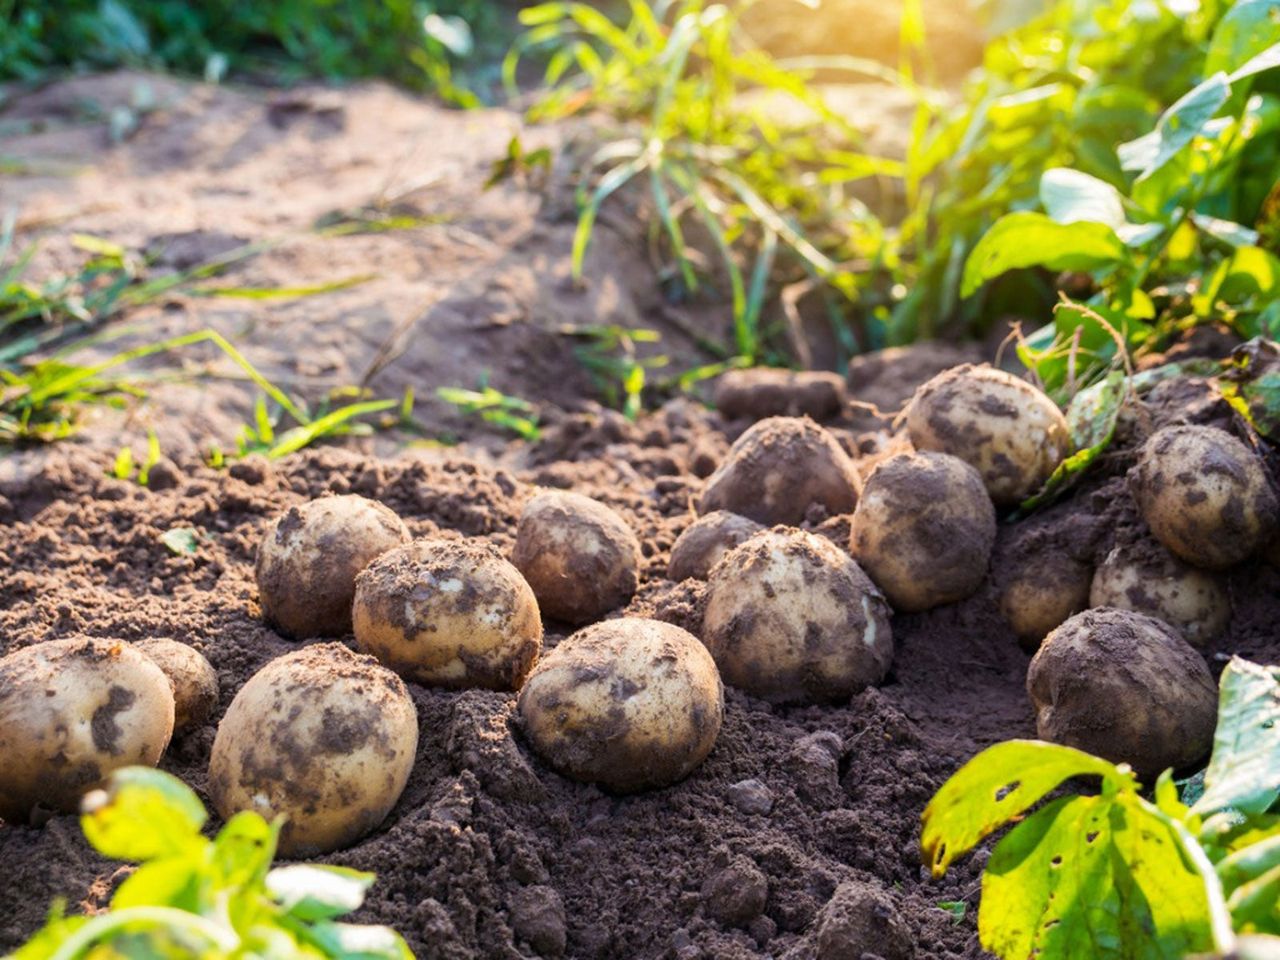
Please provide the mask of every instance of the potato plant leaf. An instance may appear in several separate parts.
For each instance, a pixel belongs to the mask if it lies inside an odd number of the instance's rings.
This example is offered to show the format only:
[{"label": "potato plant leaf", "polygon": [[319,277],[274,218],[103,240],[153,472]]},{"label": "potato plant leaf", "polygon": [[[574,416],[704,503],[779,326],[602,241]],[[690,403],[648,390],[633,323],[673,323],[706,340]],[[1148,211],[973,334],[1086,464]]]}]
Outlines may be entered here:
[{"label": "potato plant leaf", "polygon": [[1280,437],[1280,347],[1271,341],[1255,338],[1238,347],[1226,362],[1227,369],[1219,383],[1219,390],[1228,403],[1262,435],[1269,438]]},{"label": "potato plant leaf", "polygon": [[1210,763],[1205,776],[1206,791],[1193,808],[1195,813],[1205,816],[1228,809],[1245,814],[1262,814],[1280,797],[1280,668],[1255,665],[1238,657],[1231,660],[1221,677],[1219,715]]},{"label": "potato plant leaf", "polygon": [[1147,179],[1176,156],[1197,137],[1228,99],[1231,89],[1231,80],[1225,72],[1220,71],[1208,77],[1169,107],[1160,118],[1155,131],[1129,143],[1121,144],[1118,150],[1123,169],[1139,171],[1139,179]]},{"label": "potato plant leaf", "polygon": [[1219,71],[1231,73],[1271,45],[1280,42],[1280,0],[1240,0],[1225,13],[1214,31],[1204,65],[1204,72],[1209,75]]},{"label": "potato plant leaf", "polygon": [[102,855],[116,859],[138,861],[182,854],[196,837],[208,816],[195,792],[178,780],[157,770],[143,767],[128,767],[112,773],[105,790],[95,791],[86,796],[81,824],[89,843]]},{"label": "potato plant leaf", "polygon": [[1041,266],[1055,271],[1070,270],[1087,271],[1125,261],[1128,249],[1109,225],[1085,221],[1062,224],[1039,212],[1021,211],[1004,215],[980,239],[965,262],[960,295],[967,297],[974,293],[983,283],[1013,269]]},{"label": "potato plant leaf", "polygon": [[1105,792],[1101,795],[1065,797],[1051,802],[1014,828],[995,848],[983,877],[979,930],[982,946],[1001,957],[1089,957],[1101,960],[1176,960],[1214,946],[1205,882],[1196,865],[1186,855],[1177,824],[1131,790]]},{"label": "potato plant leaf", "polygon": [[265,878],[266,889],[292,916],[304,920],[327,920],[350,913],[360,907],[368,890],[374,882],[374,875],[348,868],[321,865],[295,864],[271,870]]},{"label": "potato plant leaf", "polygon": [[935,878],[943,875],[949,865],[983,839],[1033,805],[1066,780],[1081,775],[1099,775],[1129,789],[1136,788],[1131,774],[1119,770],[1115,765],[1072,748],[1039,741],[1014,740],[992,746],[973,758],[946,782],[924,810],[921,851]]}]

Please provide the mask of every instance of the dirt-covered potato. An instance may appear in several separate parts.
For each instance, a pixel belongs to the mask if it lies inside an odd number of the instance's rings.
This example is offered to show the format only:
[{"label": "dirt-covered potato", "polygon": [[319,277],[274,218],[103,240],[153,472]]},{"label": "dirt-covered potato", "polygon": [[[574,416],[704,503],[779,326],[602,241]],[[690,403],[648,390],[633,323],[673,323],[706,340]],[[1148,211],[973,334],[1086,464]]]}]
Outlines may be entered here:
[{"label": "dirt-covered potato", "polygon": [[173,690],[175,705],[175,733],[198,726],[208,719],[218,701],[219,691],[217,674],[207,659],[191,646],[168,638],[152,638],[135,642],[133,646],[155,663],[167,677]]},{"label": "dirt-covered potato", "polygon": [[726,372],[717,379],[713,399],[715,407],[727,419],[749,418],[756,420],[773,416],[808,416],[818,420],[828,419],[839,415],[847,403],[845,381],[838,373],[820,371],[795,371],[784,369],[760,367]]},{"label": "dirt-covered potato", "polygon": [[1052,400],[1031,385],[1006,372],[990,366],[964,364],[941,373],[918,388],[906,410],[906,426],[915,448],[955,455],[977,469],[995,505],[1010,507],[1036,491],[1071,450],[1071,437],[1065,417]]},{"label": "dirt-covered potato", "polygon": [[1280,509],[1261,462],[1240,440],[1223,430],[1198,424],[1165,427],[1151,436],[1140,452],[1138,464],[1130,474],[1130,487],[1142,515],[1154,536],[1175,555],[1196,567],[1223,570],[1243,560],[1268,541],[1275,530]]},{"label": "dirt-covered potato", "polygon": [[408,780],[416,754],[418,731],[416,710],[402,681],[373,658],[355,653],[339,642],[310,645],[271,661],[244,683],[218,726],[210,760],[208,790],[213,804],[224,819],[242,810],[254,810],[269,820],[281,815],[287,818],[280,837],[279,852],[284,857],[305,858],[350,845],[379,826],[396,803]]},{"label": "dirt-covered potato", "polygon": [[519,520],[511,560],[532,588],[544,616],[572,624],[584,624],[628,602],[637,588],[641,554],[637,537],[620,515],[601,502],[577,493],[554,491],[537,494],[525,505]]},{"label": "dirt-covered potato", "polygon": [[1093,567],[1057,549],[1046,549],[1019,556],[1017,562],[1000,574],[999,605],[1001,613],[1016,635],[1023,649],[1033,653],[1047,635],[1073,615],[1090,607],[1090,590],[1094,572]]},{"label": "dirt-covered potato", "polygon": [[725,682],[761,698],[777,703],[841,701],[884,678],[891,664],[893,648],[887,601],[855,561],[824,537],[795,529],[776,527],[757,534],[727,554],[710,573],[702,638],[714,657]]},{"label": "dirt-covered potato", "polygon": [[945,454],[929,452],[895,455],[877,465],[866,482],[853,517],[850,546],[855,559],[898,611],[919,611],[961,600],[975,592],[984,580],[996,534],[996,513],[978,472],[964,461]]},{"label": "dirt-covered potato", "polygon": [[854,510],[862,483],[852,461],[830,433],[807,418],[775,417],[759,421],[739,437],[716,472],[709,478],[699,504],[700,514],[724,509],[767,525],[778,524],[799,525],[811,505],[819,504],[832,515],[847,514]]},{"label": "dirt-covered potato", "polygon": [[642,618],[623,618],[601,622],[582,629],[559,644],[538,664],[520,692],[518,708],[522,729],[538,754],[551,766],[573,779],[596,783],[618,794],[666,786],[685,777],[709,754],[716,740],[723,716],[723,691],[717,668],[706,648],[693,636],[674,624]]},{"label": "dirt-covered potato", "polygon": [[155,766],[169,743],[174,728],[174,700],[169,681],[158,666],[127,643],[102,639],[65,639],[42,642],[14,652],[0,660],[0,819],[16,824],[24,823],[37,806],[59,811],[75,811],[82,795],[119,767],[134,765]]},{"label": "dirt-covered potato", "polygon": [[411,539],[403,522],[386,506],[357,495],[324,497],[289,509],[269,529],[260,544],[256,564],[256,576],[264,619],[282,633],[296,639],[340,636],[352,630],[351,611],[356,575],[377,556]]},{"label": "dirt-covered potato", "polygon": [[1216,720],[1217,688],[1203,657],[1164,622],[1130,611],[1102,608],[1075,615],[1050,634],[1030,663],[1026,688],[1036,712],[1038,737],[1090,752],[1115,762],[1128,762],[1147,784],[1166,768],[1182,769],[1202,759],[1210,750]]},{"label": "dirt-covered potato", "polygon": [[1176,628],[1189,643],[1200,649],[1225,629],[1231,614],[1229,594],[1220,576],[1184,563],[1155,541],[1144,541],[1115,547],[1098,567],[1092,581],[1089,606],[1125,609],[1155,617]]},{"label": "dirt-covered potato", "polygon": [[725,510],[718,510],[701,517],[683,531],[677,539],[671,550],[668,569],[668,579],[678,582],[687,579],[706,580],[713,566],[730,550],[764,528],[757,522]]},{"label": "dirt-covered potato", "polygon": [[517,569],[488,544],[435,538],[416,541],[384,553],[357,576],[353,615],[356,646],[406,678],[428,685],[458,688],[518,689],[541,650],[542,626],[535,594]]}]

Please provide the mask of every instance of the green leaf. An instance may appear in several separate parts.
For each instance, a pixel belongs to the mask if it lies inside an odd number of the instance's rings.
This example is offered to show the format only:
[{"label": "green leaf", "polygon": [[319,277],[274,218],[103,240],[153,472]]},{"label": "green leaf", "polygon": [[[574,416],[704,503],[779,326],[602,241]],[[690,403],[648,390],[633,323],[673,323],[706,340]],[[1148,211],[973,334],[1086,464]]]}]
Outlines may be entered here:
[{"label": "green leaf", "polygon": [[183,854],[199,836],[208,815],[194,791],[172,775],[151,768],[134,766],[119,769],[111,774],[103,790],[95,790],[85,797],[81,824],[89,843],[100,853],[109,858],[136,861]]},{"label": "green leaf", "polygon": [[227,822],[214,839],[211,860],[212,872],[218,886],[228,888],[257,885],[263,882],[271,866],[275,853],[280,824],[267,822],[262,816],[252,811],[243,811],[236,814]]},{"label": "green leaf", "polygon": [[1049,216],[1059,224],[1069,224],[1081,221],[1087,221],[1105,224],[1117,230],[1127,223],[1120,192],[1111,184],[1082,172],[1066,168],[1052,168],[1042,173],[1040,181],[1040,200]]},{"label": "green leaf", "polygon": [[456,57],[463,58],[470,56],[474,49],[474,40],[468,23],[459,16],[444,16],[432,13],[424,17],[422,24],[424,32],[427,36],[438,42]]},{"label": "green leaf", "polygon": [[297,864],[274,869],[267,874],[265,881],[266,889],[291,916],[305,921],[331,919],[352,912],[360,907],[375,878],[373,874],[342,867],[304,864]]},{"label": "green leaf", "polygon": [[1041,266],[1053,270],[1090,270],[1114,264],[1127,259],[1127,250],[1112,228],[1104,224],[1085,222],[1061,224],[1040,213],[1017,212],[1003,216],[983,235],[970,254],[964,268],[960,295],[969,297],[985,282],[1013,269]]},{"label": "green leaf", "polygon": [[1202,816],[1229,809],[1246,814],[1262,814],[1280,797],[1280,667],[1259,666],[1235,656],[1223,672],[1220,682],[1219,714],[1211,759],[1205,775],[1205,793],[1193,807],[1195,813]]},{"label": "green leaf", "polygon": [[1241,0],[1228,9],[1215,28],[1204,63],[1204,74],[1221,72],[1232,73],[1268,47],[1280,41],[1280,0]]},{"label": "green leaf", "polygon": [[112,475],[116,480],[129,480],[135,472],[134,456],[130,447],[126,446],[119,450],[113,464]]},{"label": "green leaf", "polygon": [[1029,512],[1052,500],[1083,474],[1111,443],[1126,392],[1126,378],[1123,372],[1113,371],[1100,383],[1078,392],[1067,409],[1066,417],[1071,430],[1075,452],[1058,465],[1040,490],[1020,504],[1020,511]]},{"label": "green leaf", "polygon": [[1226,371],[1219,382],[1219,391],[1228,404],[1265,437],[1280,437],[1280,349],[1274,342],[1260,338],[1254,338],[1237,348],[1225,363]]},{"label": "green leaf", "polygon": [[983,839],[1034,804],[1068,778],[1094,774],[1129,790],[1135,789],[1134,779],[1111,763],[1072,748],[1040,741],[1013,740],[988,748],[969,761],[942,786],[924,810],[921,843],[922,855],[936,878],[942,876],[949,865]]},{"label": "green leaf", "polygon": [[1218,72],[1204,80],[1168,108],[1160,118],[1153,133],[1121,145],[1118,150],[1123,170],[1140,171],[1139,179],[1147,179],[1194,140],[1227,101],[1230,94],[1230,80],[1224,72]]},{"label": "green leaf", "polygon": [[192,555],[197,552],[200,538],[198,532],[192,528],[182,527],[175,527],[164,532],[160,537],[161,543],[172,552],[179,555]]},{"label": "green leaf", "polygon": [[326,922],[318,922],[305,932],[305,939],[321,948],[327,956],[339,960],[413,960],[413,954],[398,933],[386,926],[365,926]]},{"label": "green leaf", "polygon": [[276,459],[304,448],[322,437],[339,432],[353,420],[362,416],[387,410],[397,406],[400,401],[392,400],[358,402],[344,406],[301,426],[291,429],[282,435],[279,442],[267,452],[268,459]]},{"label": "green leaf", "polygon": [[995,848],[984,873],[979,914],[979,937],[983,947],[1003,958],[1092,958],[1096,960],[1176,960],[1214,947],[1209,898],[1202,876],[1184,854],[1184,840],[1172,822],[1135,793],[1126,791],[1114,795],[1065,797],[1049,803],[1012,830]]},{"label": "green leaf", "polygon": [[967,912],[967,903],[964,901],[939,901],[936,906],[951,916],[953,922],[957,923],[962,922]]},{"label": "green leaf", "polygon": [[1280,67],[1280,43],[1276,43],[1255,56],[1233,73],[1230,78],[1232,82],[1262,73]]},{"label": "green leaf", "polygon": [[111,904],[113,911],[142,906],[169,906],[196,912],[198,908],[198,867],[191,859],[182,857],[166,857],[144,863],[119,886],[112,898]]}]

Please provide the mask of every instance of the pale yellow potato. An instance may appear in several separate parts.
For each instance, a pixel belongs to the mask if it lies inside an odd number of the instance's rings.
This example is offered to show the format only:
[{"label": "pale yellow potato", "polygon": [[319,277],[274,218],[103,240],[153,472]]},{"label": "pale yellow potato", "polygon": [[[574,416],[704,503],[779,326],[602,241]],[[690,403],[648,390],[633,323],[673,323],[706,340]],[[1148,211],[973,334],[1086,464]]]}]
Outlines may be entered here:
[{"label": "pale yellow potato", "polygon": [[174,732],[182,731],[198,726],[208,719],[218,701],[219,691],[217,674],[206,658],[191,646],[168,638],[152,638],[135,642],[133,646],[159,667],[168,679],[173,690],[175,705]]},{"label": "pale yellow potato", "polygon": [[959,458],[935,452],[898,454],[878,464],[866,481],[853,517],[850,546],[853,556],[897,611],[912,612],[961,601],[975,592],[985,578],[996,534],[995,510],[977,471]]},{"label": "pale yellow potato", "polygon": [[857,563],[826,538],[793,528],[776,527],[757,534],[727,554],[710,573],[702,638],[716,661],[725,682],[756,696],[776,703],[838,702],[883,679],[892,662],[893,646],[887,601]]},{"label": "pale yellow potato", "polygon": [[672,547],[668,569],[668,579],[678,582],[687,579],[706,580],[712,567],[730,550],[764,528],[760,523],[727,511],[717,510],[699,518],[682,532]]},{"label": "pale yellow potato", "polygon": [[1155,538],[1179,558],[1197,567],[1220,570],[1237,564],[1266,544],[1275,532],[1280,509],[1261,460],[1240,441],[1222,429],[1197,425],[1179,425],[1162,428],[1150,437],[1140,452],[1138,464],[1130,475],[1130,487],[1142,515]]},{"label": "pale yellow potato", "polygon": [[1166,623],[1131,611],[1099,608],[1075,615],[1049,634],[1028,667],[1027,690],[1036,713],[1038,737],[1069,746],[1118,762],[1127,762],[1148,786],[1165,769],[1183,770],[1206,757],[1212,745],[1218,700],[1216,684],[1202,656]]},{"label": "pale yellow potato", "polygon": [[159,667],[126,642],[101,639],[63,639],[43,642],[15,651],[0,660],[0,819],[16,824],[26,823],[36,806],[63,812],[75,811],[83,794],[99,785],[114,769],[134,765],[155,766],[171,739],[174,725],[174,700],[170,683]]},{"label": "pale yellow potato", "polygon": [[848,514],[855,508],[862,482],[850,458],[830,433],[806,417],[773,417],[759,421],[741,435],[732,446],[724,462],[708,480],[698,506],[701,515],[723,509],[766,525],[801,523],[811,505],[820,505],[831,515]]},{"label": "pale yellow potato", "polygon": [[243,810],[253,810],[269,820],[281,815],[287,818],[280,835],[279,852],[284,857],[303,858],[348,846],[381,825],[407,784],[414,762],[418,738],[417,713],[402,680],[371,657],[357,654],[338,642],[308,646],[273,660],[251,677],[236,695],[217,729],[210,761],[207,791],[224,820]]},{"label": "pale yellow potato", "polygon": [[671,623],[640,618],[623,618],[600,622],[574,633],[541,659],[519,694],[518,710],[523,730],[537,753],[552,767],[575,780],[596,783],[613,792],[626,793],[666,786],[687,776],[713,749],[723,717],[723,688],[713,659],[697,638]]},{"label": "pale yellow potato", "polygon": [[915,449],[942,452],[958,457],[977,469],[996,507],[1010,507],[1037,491],[1071,450],[1071,435],[1065,417],[1051,399],[1031,385],[1006,372],[990,366],[964,364],[937,375],[918,389],[906,409],[906,426]]},{"label": "pale yellow potato", "polygon": [[1094,572],[1092,566],[1056,549],[1050,548],[1027,553],[1019,557],[1009,570],[1003,571],[999,600],[1000,611],[1017,636],[1022,647],[1029,652],[1034,652],[1047,635],[1073,615],[1092,605],[1089,598]]},{"label": "pale yellow potato", "polygon": [[377,556],[409,540],[411,535],[400,518],[384,505],[357,495],[323,497],[291,508],[269,528],[260,544],[256,564],[256,577],[264,619],[281,633],[295,639],[341,636],[352,631],[351,611],[356,575]]},{"label": "pale yellow potato", "polygon": [[555,491],[538,494],[525,505],[519,521],[511,560],[532,588],[543,616],[575,625],[588,622],[627,603],[637,589],[641,554],[638,538],[622,517],[608,506],[587,496],[571,492]]},{"label": "pale yellow potato", "polygon": [[499,690],[517,690],[540,654],[543,628],[535,595],[518,570],[494,548],[484,543],[435,538],[416,541],[386,552],[358,575],[352,612],[356,646],[406,678],[427,685],[458,689],[477,687]]},{"label": "pale yellow potato", "polygon": [[1154,617],[1176,628],[1188,642],[1201,650],[1227,627],[1231,612],[1230,600],[1226,585],[1219,575],[1187,565],[1156,542],[1150,541],[1115,547],[1093,575],[1089,606],[1124,609]]}]

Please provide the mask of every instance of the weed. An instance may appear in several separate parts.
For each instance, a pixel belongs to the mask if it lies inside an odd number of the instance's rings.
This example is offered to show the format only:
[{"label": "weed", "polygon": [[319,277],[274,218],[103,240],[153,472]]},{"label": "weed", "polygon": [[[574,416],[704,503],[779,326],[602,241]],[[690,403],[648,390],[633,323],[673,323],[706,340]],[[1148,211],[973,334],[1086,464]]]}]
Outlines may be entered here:
[{"label": "weed", "polygon": [[439,399],[458,408],[461,413],[480,417],[483,421],[501,427],[526,440],[533,441],[539,439],[541,432],[535,407],[528,400],[504,394],[492,387],[482,384],[478,390],[469,390],[453,387],[442,387],[437,389],[436,394]]},{"label": "weed", "polygon": [[647,371],[666,367],[670,359],[664,355],[640,357],[637,344],[658,342],[662,337],[656,330],[609,325],[601,326],[563,327],[561,332],[582,342],[574,348],[575,355],[587,370],[606,403],[619,410],[629,419],[635,420],[643,409],[642,395],[647,383]]}]

